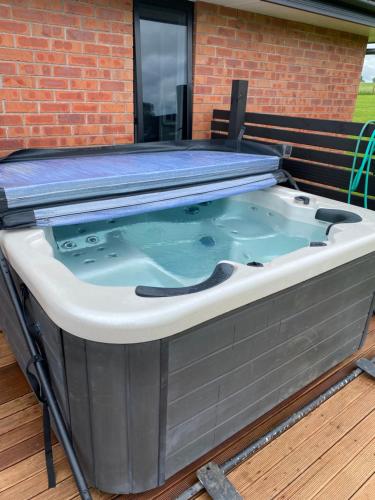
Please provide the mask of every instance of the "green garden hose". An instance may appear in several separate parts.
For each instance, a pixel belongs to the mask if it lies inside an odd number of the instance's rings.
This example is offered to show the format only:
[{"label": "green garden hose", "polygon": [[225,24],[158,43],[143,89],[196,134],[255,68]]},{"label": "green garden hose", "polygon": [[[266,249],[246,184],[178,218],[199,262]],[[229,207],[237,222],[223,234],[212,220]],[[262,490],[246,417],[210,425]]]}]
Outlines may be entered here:
[{"label": "green garden hose", "polygon": [[364,124],[358,137],[354,154],[351,172],[348,194],[348,203],[351,204],[351,194],[357,190],[362,177],[363,172],[365,171],[364,203],[364,207],[367,208],[368,196],[368,188],[371,165],[372,158],[375,153],[375,128],[370,137],[361,163],[361,164],[356,173],[355,173],[357,161],[360,145],[364,137],[364,133],[367,127],[372,124],[375,124],[375,120],[369,120]]}]

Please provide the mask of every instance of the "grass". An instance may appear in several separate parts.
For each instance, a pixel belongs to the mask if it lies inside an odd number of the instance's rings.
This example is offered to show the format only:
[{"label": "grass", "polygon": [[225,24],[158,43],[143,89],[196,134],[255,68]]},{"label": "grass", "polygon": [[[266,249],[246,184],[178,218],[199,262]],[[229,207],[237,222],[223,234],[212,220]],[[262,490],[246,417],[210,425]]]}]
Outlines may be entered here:
[{"label": "grass", "polygon": [[[369,120],[375,120],[375,83],[368,83],[360,82],[359,92],[357,98],[356,105],[353,117],[353,122],[366,122]],[[361,163],[362,154],[359,154],[357,160],[356,165],[357,169]],[[355,194],[363,198],[363,193],[356,192]],[[352,156],[355,154],[352,152],[345,153]],[[371,192],[370,199],[374,199]],[[345,189],[341,191],[347,192]],[[354,136],[353,139],[357,139]],[[371,172],[370,175],[374,175]]]},{"label": "grass", "polygon": [[359,88],[359,94],[368,94],[375,95],[375,83],[371,83],[361,82]]},{"label": "grass", "polygon": [[369,120],[374,119],[375,121],[375,95],[369,95],[359,94],[357,98],[356,105],[353,117],[353,121],[358,122],[365,122]]},{"label": "grass", "polygon": [[368,83],[360,82],[359,92],[357,98],[355,111],[353,117],[353,121],[358,122],[365,122],[369,120],[374,119],[375,121],[375,83]]}]

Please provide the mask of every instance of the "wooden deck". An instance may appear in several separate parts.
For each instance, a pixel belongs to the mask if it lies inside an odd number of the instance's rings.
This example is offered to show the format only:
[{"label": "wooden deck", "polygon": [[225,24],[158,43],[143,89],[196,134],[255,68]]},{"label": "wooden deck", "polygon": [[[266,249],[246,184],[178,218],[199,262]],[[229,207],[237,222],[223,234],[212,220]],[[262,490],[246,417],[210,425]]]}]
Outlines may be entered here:
[{"label": "wooden deck", "polygon": [[[229,478],[244,497],[254,499],[303,499],[318,498],[323,500],[350,499],[361,500],[375,498],[375,381],[362,375],[315,411],[235,470],[230,473]],[[0,499],[68,499],[79,498],[69,467],[59,444],[54,443],[54,455],[58,483],[56,489],[48,490],[44,462],[42,426],[40,409],[3,337],[0,332]],[[164,487],[142,495],[120,496],[124,499],[172,499],[194,482],[196,469],[211,459],[222,463],[352,370],[355,359],[359,357],[375,357],[375,319],[370,325],[370,333],[362,350],[280,405],[216,449],[169,480]],[[116,497],[93,490],[93,499],[108,499]],[[208,498],[204,493],[199,500]]]},{"label": "wooden deck", "polygon": [[[366,498],[375,498],[375,381],[364,374],[328,401],[247,461],[230,473],[228,477],[243,497],[260,500],[277,499],[319,499],[323,500],[338,499],[342,500],[351,498],[362,499],[372,490],[372,496]],[[207,494],[202,494],[198,500],[210,499]]]}]

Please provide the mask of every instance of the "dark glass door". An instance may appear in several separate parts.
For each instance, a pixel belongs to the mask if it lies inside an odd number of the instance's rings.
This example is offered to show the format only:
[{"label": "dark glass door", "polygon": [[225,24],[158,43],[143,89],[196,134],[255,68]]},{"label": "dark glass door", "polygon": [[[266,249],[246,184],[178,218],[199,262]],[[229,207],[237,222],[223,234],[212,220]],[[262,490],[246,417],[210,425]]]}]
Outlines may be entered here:
[{"label": "dark glass door", "polygon": [[135,2],[134,9],[136,73],[135,77],[136,113],[136,142],[162,141],[166,140],[187,139],[191,137],[191,86],[192,74],[191,70],[192,32],[192,3],[182,1],[176,2],[161,0],[144,0]]}]

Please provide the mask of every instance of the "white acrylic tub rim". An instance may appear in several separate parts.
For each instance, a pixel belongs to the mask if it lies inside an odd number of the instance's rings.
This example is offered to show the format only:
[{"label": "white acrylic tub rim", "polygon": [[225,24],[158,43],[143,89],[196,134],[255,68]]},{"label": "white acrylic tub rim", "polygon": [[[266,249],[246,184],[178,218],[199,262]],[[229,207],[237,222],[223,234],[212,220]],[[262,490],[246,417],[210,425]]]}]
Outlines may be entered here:
[{"label": "white acrylic tub rim", "polygon": [[[348,210],[361,216],[363,222],[335,225],[329,233],[327,246],[317,247],[306,247],[277,258],[260,268],[247,266],[233,262],[234,272],[228,280],[207,290],[182,296],[157,298],[147,298],[136,296],[134,287],[110,287],[94,285],[82,281],[53,256],[53,251],[43,229],[26,229],[0,232],[0,242],[8,261],[54,323],[64,330],[76,336],[93,341],[124,344],[150,341],[170,336],[262,298],[302,282],[370,253],[375,250],[375,212],[316,196],[277,186],[266,190],[240,195],[239,199],[246,200],[282,213],[291,220],[314,221],[317,208],[332,208]],[[309,205],[297,204],[294,197],[305,194],[310,200]]]}]

